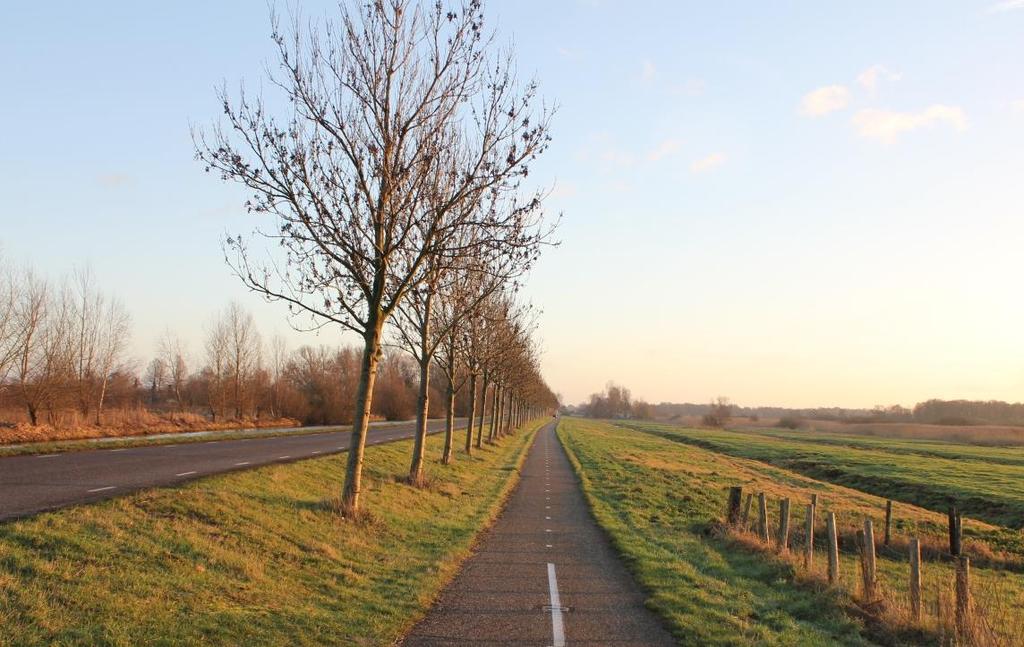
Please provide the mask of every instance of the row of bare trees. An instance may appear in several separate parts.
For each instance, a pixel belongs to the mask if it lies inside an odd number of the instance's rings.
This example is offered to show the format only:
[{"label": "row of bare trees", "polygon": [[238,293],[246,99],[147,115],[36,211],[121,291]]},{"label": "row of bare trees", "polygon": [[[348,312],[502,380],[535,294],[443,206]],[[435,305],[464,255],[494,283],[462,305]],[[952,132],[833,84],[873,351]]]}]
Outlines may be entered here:
[{"label": "row of bare trees", "polygon": [[[519,83],[511,50],[496,48],[480,1],[419,3],[414,0],[377,0],[340,7],[340,19],[305,22],[295,15],[285,30],[274,16],[272,35],[279,56],[269,81],[284,101],[267,102],[242,90],[234,97],[221,90],[223,124],[195,134],[198,159],[223,179],[239,183],[249,191],[248,211],[273,221],[273,228],[258,229],[252,239],[235,236],[226,239],[233,267],[246,286],[272,300],[281,301],[312,327],[334,324],[359,335],[363,340],[352,437],[341,504],[346,513],[358,512],[366,432],[387,335],[412,353],[419,367],[418,429],[409,480],[421,481],[431,370],[435,365],[445,378],[448,403],[466,380],[488,380],[495,413],[513,422],[535,407],[553,406],[538,374],[526,327],[512,304],[518,281],[534,263],[552,231],[541,219],[541,194],[522,187],[530,164],[548,146],[550,110],[538,102],[535,82]],[[484,364],[466,351],[477,328],[486,337],[491,327],[509,330],[507,357]],[[453,440],[449,423],[444,460],[451,460]],[[263,250],[254,250],[253,241],[272,243]]]},{"label": "row of bare trees", "polygon": [[[47,424],[57,430],[83,426],[105,426],[122,419],[139,420],[139,416],[115,416],[117,410],[145,408],[156,423],[169,417],[160,414],[187,414],[195,424],[290,418],[309,424],[351,423],[359,368],[359,352],[349,347],[304,346],[290,352],[279,336],[265,346],[251,314],[234,302],[208,324],[198,352],[193,353],[184,339],[167,330],[156,344],[155,355],[140,375],[139,362],[128,354],[132,331],[129,314],[118,300],[101,291],[91,270],[79,270],[58,281],[45,280],[31,268],[17,268],[0,260],[0,424],[9,425],[24,421],[33,426]],[[396,349],[388,349],[381,359],[381,392],[374,411],[379,416],[397,420],[413,418],[417,385],[412,361]],[[443,411],[437,406],[428,413],[436,417]]]},{"label": "row of bare trees", "polygon": [[130,337],[130,317],[121,303],[100,291],[90,270],[80,270],[59,282],[48,281],[29,269],[18,269],[0,259],[0,385],[8,396],[20,402],[33,426],[38,424],[43,416],[53,417],[61,408],[72,408],[84,419],[101,421],[112,383],[125,373],[126,352]]}]

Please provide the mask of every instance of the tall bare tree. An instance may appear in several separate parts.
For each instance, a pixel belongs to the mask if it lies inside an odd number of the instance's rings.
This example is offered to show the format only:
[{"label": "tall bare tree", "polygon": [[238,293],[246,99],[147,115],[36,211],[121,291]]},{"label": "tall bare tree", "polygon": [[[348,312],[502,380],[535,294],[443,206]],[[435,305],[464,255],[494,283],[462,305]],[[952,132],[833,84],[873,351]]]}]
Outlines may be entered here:
[{"label": "tall bare tree", "polygon": [[189,376],[188,361],[188,352],[185,344],[180,337],[169,330],[165,330],[164,334],[160,340],[158,348],[158,357],[164,365],[164,375],[166,383],[175,399],[176,407],[179,413],[184,411],[184,402],[187,383]]},{"label": "tall bare tree", "polygon": [[384,326],[406,294],[423,279],[425,260],[464,228],[486,226],[494,233],[529,220],[540,204],[537,195],[527,200],[502,224],[491,214],[462,208],[463,219],[450,217],[465,202],[478,202],[485,193],[516,191],[530,161],[547,146],[549,113],[535,107],[535,85],[517,83],[511,54],[494,51],[480,0],[422,5],[409,0],[378,0],[342,8],[339,22],[324,21],[304,29],[296,18],[286,35],[272,19],[279,64],[270,81],[285,97],[292,113],[276,118],[262,99],[241,92],[236,100],[221,92],[226,128],[215,128],[209,137],[196,133],[197,157],[227,180],[239,182],[252,191],[248,209],[277,219],[274,230],[258,232],[280,246],[259,261],[243,238],[229,237],[236,272],[247,286],[269,298],[286,302],[294,314],[309,313],[315,326],[333,322],[363,337],[363,357],[341,506],[350,513],[358,510],[364,448]]},{"label": "tall bare tree", "polygon": [[103,306],[95,335],[95,372],[96,390],[95,401],[96,425],[101,424],[103,411],[112,374],[121,367],[130,338],[130,316],[119,300],[110,300]]}]

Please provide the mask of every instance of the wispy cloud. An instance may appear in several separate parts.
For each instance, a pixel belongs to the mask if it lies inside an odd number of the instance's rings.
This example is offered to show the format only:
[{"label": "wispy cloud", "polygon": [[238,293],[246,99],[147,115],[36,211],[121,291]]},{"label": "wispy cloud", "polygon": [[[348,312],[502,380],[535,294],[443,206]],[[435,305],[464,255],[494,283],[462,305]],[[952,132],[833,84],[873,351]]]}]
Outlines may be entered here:
[{"label": "wispy cloud", "polygon": [[549,198],[554,199],[569,199],[577,195],[578,191],[577,185],[571,182],[558,182],[548,195]]},{"label": "wispy cloud", "polygon": [[811,117],[818,117],[845,108],[849,102],[850,91],[843,85],[831,85],[818,88],[804,95],[800,104],[800,114]]},{"label": "wispy cloud", "polygon": [[646,59],[641,62],[641,80],[647,82],[652,81],[655,77],[657,72],[655,64],[651,61]]},{"label": "wispy cloud", "polygon": [[1010,101],[1010,106],[1013,111],[1019,113],[1024,114],[1024,98]]},{"label": "wispy cloud", "polygon": [[662,141],[653,149],[646,154],[646,160],[653,162],[657,162],[678,152],[682,147],[682,140],[675,138],[667,138]]},{"label": "wispy cloud", "polygon": [[724,164],[727,158],[724,152],[715,152],[701,159],[695,161],[689,166],[692,173],[700,173],[711,170]]},{"label": "wispy cloud", "polygon": [[857,82],[863,87],[873,94],[876,90],[880,81],[900,81],[901,75],[888,69],[884,65],[876,64],[862,71],[857,77]]},{"label": "wispy cloud", "polygon": [[851,119],[861,136],[891,144],[901,134],[923,128],[944,124],[958,131],[966,130],[967,120],[965,112],[960,107],[935,104],[920,112],[900,112],[871,109],[861,110]]},{"label": "wispy cloud", "polygon": [[991,13],[996,13],[1020,9],[1024,9],[1024,0],[1004,0],[1002,1],[990,6],[988,10]]},{"label": "wispy cloud", "polygon": [[576,61],[582,59],[582,52],[578,49],[566,47],[558,47],[557,52],[559,56],[565,59]]},{"label": "wispy cloud", "polygon": [[113,173],[96,176],[97,182],[103,186],[111,188],[119,188],[127,185],[131,182],[131,178],[128,174]]},{"label": "wispy cloud", "polygon": [[684,95],[694,97],[704,94],[706,87],[706,82],[700,78],[689,78],[685,82],[673,84],[670,88],[670,92],[676,95]]}]

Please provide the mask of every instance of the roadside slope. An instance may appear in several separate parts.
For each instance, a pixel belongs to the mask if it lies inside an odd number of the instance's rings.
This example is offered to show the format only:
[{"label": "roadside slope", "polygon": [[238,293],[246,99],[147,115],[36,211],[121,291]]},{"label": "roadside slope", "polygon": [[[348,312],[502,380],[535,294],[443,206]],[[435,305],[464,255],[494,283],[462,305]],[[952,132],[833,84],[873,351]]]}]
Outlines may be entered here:
[{"label": "roadside slope", "polygon": [[[368,520],[358,523],[340,521],[333,510],[345,466],[337,456],[208,478],[180,488],[149,490],[117,499],[0,525],[0,645],[134,645],[177,644],[254,645],[387,644],[395,640],[422,613],[468,553],[477,533],[493,518],[517,477],[517,466],[540,421],[469,459],[460,455],[450,468],[428,462],[431,487],[415,491],[395,476],[406,472],[411,443],[406,441],[367,448],[364,479]],[[428,456],[440,455],[442,439],[433,435],[428,441]]]}]

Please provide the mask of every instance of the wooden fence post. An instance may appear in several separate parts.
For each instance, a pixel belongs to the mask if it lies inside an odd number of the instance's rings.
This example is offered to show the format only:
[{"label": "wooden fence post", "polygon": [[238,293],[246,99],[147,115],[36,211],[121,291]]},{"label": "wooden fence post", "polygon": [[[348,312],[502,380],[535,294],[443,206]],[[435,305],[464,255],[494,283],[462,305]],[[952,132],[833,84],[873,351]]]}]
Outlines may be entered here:
[{"label": "wooden fence post", "polygon": [[779,513],[780,517],[777,541],[777,551],[784,554],[788,549],[788,544],[790,524],[790,498],[783,498],[780,502],[780,509]]},{"label": "wooden fence post", "polygon": [[805,548],[804,565],[806,569],[810,569],[812,565],[814,540],[814,525],[815,507],[813,503],[806,506],[805,533]]},{"label": "wooden fence post", "polygon": [[920,544],[919,539],[915,537],[910,540],[909,549],[910,573],[910,599],[912,616],[915,622],[920,622],[921,618],[922,605],[921,594],[921,579]]},{"label": "wooden fence post", "polygon": [[749,518],[752,501],[753,497],[753,493],[748,493],[746,497],[742,519],[742,525],[745,530],[749,529]]},{"label": "wooden fence post", "polygon": [[858,531],[858,539],[860,539],[861,547],[862,580],[865,600],[869,602],[874,600],[876,596],[876,563],[875,544],[873,532],[873,523],[871,519],[864,519],[864,531]]},{"label": "wooden fence post", "polygon": [[949,546],[950,552],[953,556],[958,556],[961,554],[962,532],[962,523],[961,516],[956,505],[950,505],[948,515]]},{"label": "wooden fence post", "polygon": [[828,543],[828,580],[830,584],[837,584],[839,577],[838,542],[835,512],[828,512],[827,517]]},{"label": "wooden fence post", "polygon": [[761,492],[759,495],[758,503],[759,509],[759,522],[758,533],[763,543],[767,544],[770,543],[768,526],[767,509],[767,501],[765,493]]},{"label": "wooden fence post", "polygon": [[885,521],[884,544],[887,548],[890,545],[892,517],[892,510],[893,504],[892,500],[887,500],[886,505]]},{"label": "wooden fence post", "polygon": [[816,507],[817,507],[818,503],[818,494],[816,493],[812,493],[811,496],[811,504]]},{"label": "wooden fence post", "polygon": [[970,559],[966,556],[960,555],[956,564],[955,594],[956,598],[956,627],[959,637],[964,640],[968,639],[971,631],[969,578],[970,572]]},{"label": "wooden fence post", "polygon": [[731,526],[736,526],[740,518],[740,507],[742,499],[742,487],[735,486],[730,488],[728,500],[727,519],[727,523]]}]

